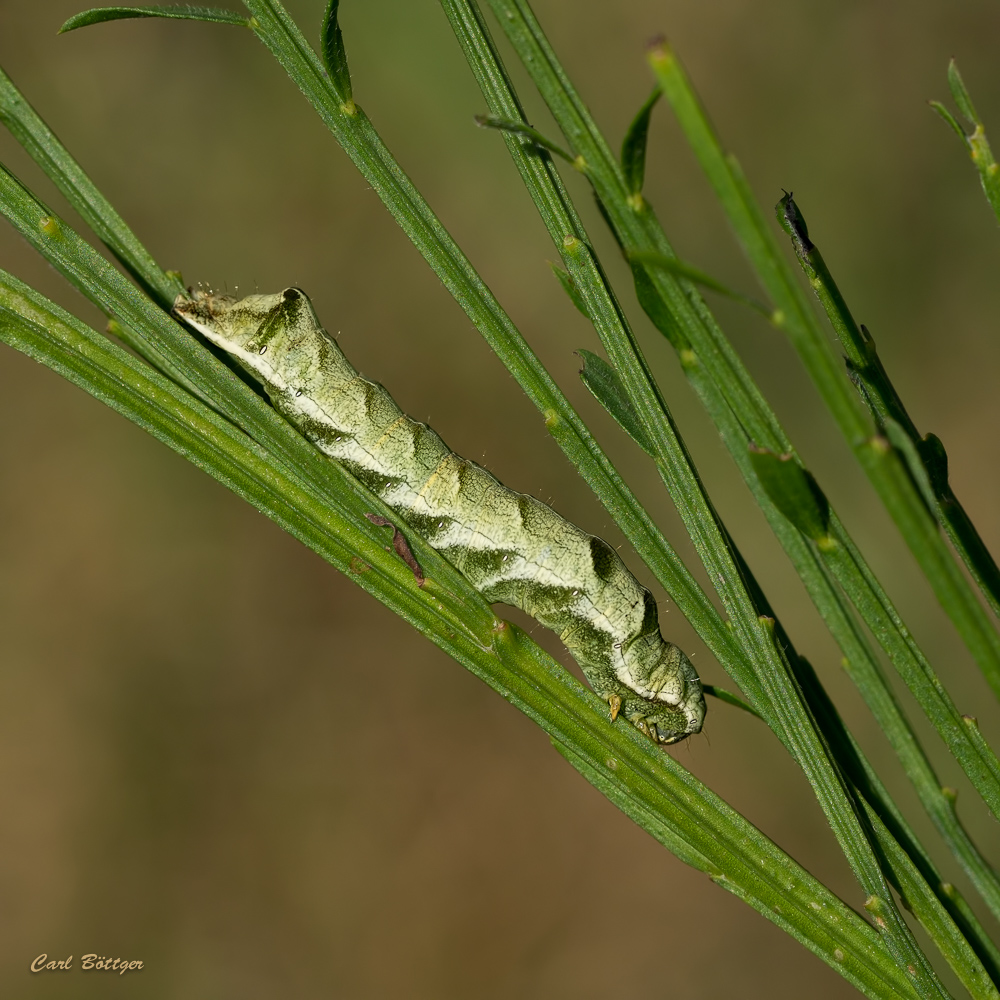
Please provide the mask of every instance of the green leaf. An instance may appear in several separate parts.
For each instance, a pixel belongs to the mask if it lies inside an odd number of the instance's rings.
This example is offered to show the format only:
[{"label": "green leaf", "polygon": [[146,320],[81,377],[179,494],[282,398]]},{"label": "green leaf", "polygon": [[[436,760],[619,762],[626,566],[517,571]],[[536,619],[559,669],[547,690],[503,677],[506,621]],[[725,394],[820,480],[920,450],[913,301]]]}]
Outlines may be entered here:
[{"label": "green leaf", "polygon": [[947,453],[941,440],[933,433],[927,433],[917,445],[936,496],[941,496],[948,487],[949,479],[949,469]]},{"label": "green leaf", "polygon": [[589,319],[591,318],[589,311],[579,289],[571,276],[565,270],[554,263],[549,262],[549,266],[563,289],[569,297],[579,312]]},{"label": "green leaf", "polygon": [[653,108],[663,94],[658,85],[644,103],[630,125],[624,138],[621,151],[621,163],[627,186],[631,194],[639,195],[643,187],[649,125]]},{"label": "green leaf", "polygon": [[758,712],[747,702],[735,694],[727,690],[711,684],[702,684],[704,694],[708,696],[713,697],[722,702],[738,708],[760,719],[762,718]]},{"label": "green leaf", "polygon": [[606,361],[589,351],[582,349],[578,352],[584,362],[584,366],[579,375],[586,386],[622,428],[644,451],[653,456],[655,452],[638,415],[617,373]]},{"label": "green leaf", "polygon": [[160,5],[129,7],[119,6],[93,9],[71,16],[59,30],[60,34],[82,27],[113,20],[154,17],[205,21],[243,26],[250,25],[250,19],[244,14],[225,9],[191,5]]},{"label": "green leaf", "polygon": [[633,279],[638,303],[654,325],[667,339],[678,352],[691,349],[691,344],[684,330],[677,321],[674,312],[668,306],[653,283],[643,264],[632,262]]},{"label": "green leaf", "polygon": [[741,302],[760,314],[770,322],[780,323],[779,318],[772,309],[755,299],[729,287],[689,264],[677,258],[651,251],[636,251],[627,255],[630,262],[643,264],[658,268],[736,301]]},{"label": "green leaf", "polygon": [[929,102],[932,109],[940,115],[945,122],[951,126],[958,136],[962,139],[963,143],[968,144],[968,137],[964,129],[952,113],[939,101],[933,100]]},{"label": "green leaf", "polygon": [[753,467],[764,489],[777,508],[807,537],[818,543],[828,537],[830,510],[828,501],[812,475],[790,454],[779,455],[766,449],[751,447],[750,456]]},{"label": "green leaf", "polygon": [[531,140],[534,145],[551,152],[571,163],[575,164],[576,160],[573,156],[557,144],[546,137],[535,128],[526,123],[485,115],[476,115],[475,120],[480,127],[493,129],[522,136]]},{"label": "green leaf", "polygon": [[322,52],[323,60],[332,82],[342,95],[343,103],[353,103],[351,79],[343,38],[338,19],[338,13],[340,0],[329,0],[322,28]]},{"label": "green leaf", "polygon": [[947,74],[950,89],[956,105],[961,113],[970,123],[977,125],[981,122],[954,59],[949,62]]}]

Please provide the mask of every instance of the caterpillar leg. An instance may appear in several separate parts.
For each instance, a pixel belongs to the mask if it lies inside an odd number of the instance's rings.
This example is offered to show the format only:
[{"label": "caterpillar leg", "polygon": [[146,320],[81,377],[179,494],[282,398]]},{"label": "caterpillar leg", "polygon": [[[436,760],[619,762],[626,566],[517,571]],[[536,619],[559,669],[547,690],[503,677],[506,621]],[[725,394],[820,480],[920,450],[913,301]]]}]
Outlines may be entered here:
[{"label": "caterpillar leg", "polygon": [[596,687],[599,697],[609,705],[611,722],[622,716],[655,743],[662,746],[676,743],[701,730],[704,713],[703,702],[700,685],[678,704],[673,705],[654,699],[642,697],[619,682],[605,680]]}]

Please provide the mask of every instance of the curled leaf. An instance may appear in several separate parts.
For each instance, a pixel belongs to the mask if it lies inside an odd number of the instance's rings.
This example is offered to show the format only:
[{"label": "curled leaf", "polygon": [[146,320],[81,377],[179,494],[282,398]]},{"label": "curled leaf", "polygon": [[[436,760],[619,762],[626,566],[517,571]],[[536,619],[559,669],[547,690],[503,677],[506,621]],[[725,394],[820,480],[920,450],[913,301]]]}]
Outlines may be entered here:
[{"label": "curled leaf", "polygon": [[251,21],[245,14],[225,9],[191,5],[158,5],[156,6],[120,6],[90,9],[72,16],[59,29],[60,34],[79,28],[111,20],[142,18],[167,18],[205,21],[230,24],[247,27]]}]

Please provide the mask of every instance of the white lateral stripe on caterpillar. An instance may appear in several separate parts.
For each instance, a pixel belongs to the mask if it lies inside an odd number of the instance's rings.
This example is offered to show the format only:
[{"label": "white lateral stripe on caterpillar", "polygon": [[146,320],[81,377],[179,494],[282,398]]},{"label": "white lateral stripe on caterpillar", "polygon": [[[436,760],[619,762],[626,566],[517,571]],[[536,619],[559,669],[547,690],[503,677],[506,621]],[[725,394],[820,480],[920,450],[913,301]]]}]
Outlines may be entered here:
[{"label": "white lateral stripe on caterpillar", "polygon": [[318,320],[306,295],[295,288],[273,295],[253,295],[240,300],[200,292],[176,300],[175,313],[237,361],[262,384],[275,407],[327,456],[341,463],[454,565],[487,600],[517,606],[557,633],[579,663],[595,692],[644,732],[660,744],[674,743],[701,730],[706,708],[700,681],[685,653],[660,635],[655,601],[606,542],[581,530],[534,497],[507,489],[481,467],[452,453],[432,429],[405,416],[383,387],[361,378]]}]

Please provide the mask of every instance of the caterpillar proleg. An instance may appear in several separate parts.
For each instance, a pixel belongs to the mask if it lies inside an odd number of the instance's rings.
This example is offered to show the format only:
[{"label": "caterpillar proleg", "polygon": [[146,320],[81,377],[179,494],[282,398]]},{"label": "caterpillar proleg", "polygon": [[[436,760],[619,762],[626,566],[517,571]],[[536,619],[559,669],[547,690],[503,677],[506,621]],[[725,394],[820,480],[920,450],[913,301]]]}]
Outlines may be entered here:
[{"label": "caterpillar proleg", "polygon": [[343,465],[462,573],[486,600],[517,606],[557,634],[580,665],[591,687],[610,704],[613,719],[620,713],[659,744],[674,743],[701,730],[706,709],[700,680],[685,653],[660,635],[656,603],[607,542],[582,530],[533,497],[507,489],[482,467],[453,453],[431,428],[404,415],[383,387],[362,378],[320,324],[308,298],[297,288],[240,299],[200,292],[177,298],[174,313],[227,353],[261,383],[276,409],[322,452]]}]

